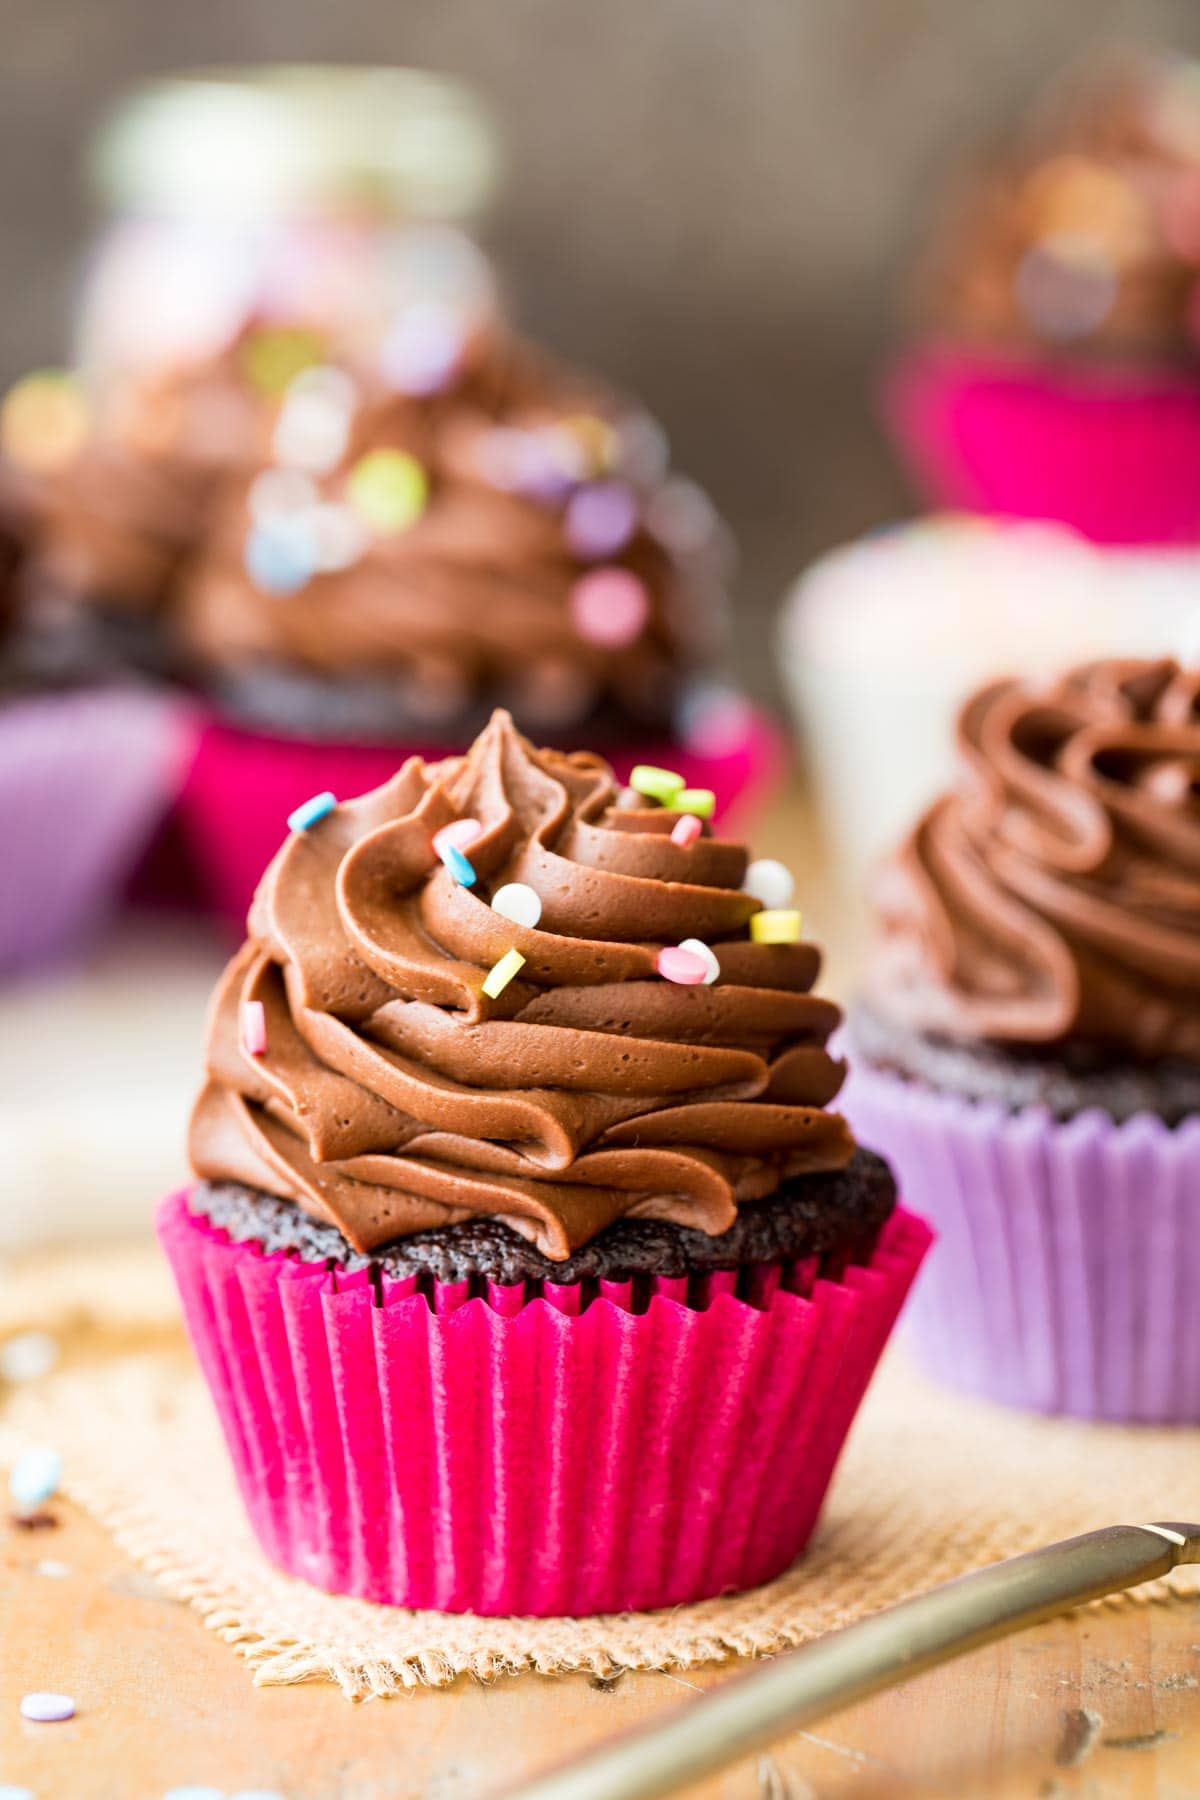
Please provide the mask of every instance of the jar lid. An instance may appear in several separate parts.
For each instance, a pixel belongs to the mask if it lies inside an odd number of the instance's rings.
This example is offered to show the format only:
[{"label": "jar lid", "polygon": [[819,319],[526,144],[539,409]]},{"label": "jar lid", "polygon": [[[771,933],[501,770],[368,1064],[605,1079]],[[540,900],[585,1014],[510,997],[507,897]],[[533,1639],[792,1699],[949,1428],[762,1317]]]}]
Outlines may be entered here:
[{"label": "jar lid", "polygon": [[89,171],[103,199],[115,209],[245,220],[326,209],[376,212],[388,217],[452,219],[475,213],[493,188],[499,154],[493,129],[473,92],[455,81],[413,68],[294,64],[201,69],[153,80],[132,90],[104,122],[91,148]]}]

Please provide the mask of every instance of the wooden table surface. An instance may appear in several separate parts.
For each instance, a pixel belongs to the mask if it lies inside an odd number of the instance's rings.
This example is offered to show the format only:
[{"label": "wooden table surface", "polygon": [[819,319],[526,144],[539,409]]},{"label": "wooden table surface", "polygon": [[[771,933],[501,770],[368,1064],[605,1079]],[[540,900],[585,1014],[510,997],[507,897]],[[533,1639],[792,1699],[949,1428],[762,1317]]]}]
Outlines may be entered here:
[{"label": "wooden table surface", "polygon": [[[261,1789],[297,1800],[488,1800],[522,1778],[681,1702],[732,1672],[730,1664],[681,1676],[628,1674],[609,1684],[580,1677],[506,1679],[489,1688],[464,1679],[456,1687],[352,1707],[330,1686],[256,1689],[243,1663],[186,1606],[167,1600],[89,1517],[57,1502],[58,1528],[30,1533],[0,1523],[0,1782],[25,1786],[40,1800],[157,1800],[172,1787],[203,1785],[226,1793]],[[802,1733],[691,1793],[707,1800],[791,1800],[852,1794],[859,1800],[928,1795],[953,1798],[1092,1795],[1098,1800],[1200,1800],[1200,1599],[1173,1605],[1093,1609],[971,1656]],[[809,918],[833,946],[834,982],[844,986],[852,960],[838,901],[820,883],[806,808],[782,807],[757,841],[761,853],[783,856],[804,873]],[[33,1725],[19,1718],[20,1696],[39,1689],[68,1692],[79,1709],[69,1724]]]}]

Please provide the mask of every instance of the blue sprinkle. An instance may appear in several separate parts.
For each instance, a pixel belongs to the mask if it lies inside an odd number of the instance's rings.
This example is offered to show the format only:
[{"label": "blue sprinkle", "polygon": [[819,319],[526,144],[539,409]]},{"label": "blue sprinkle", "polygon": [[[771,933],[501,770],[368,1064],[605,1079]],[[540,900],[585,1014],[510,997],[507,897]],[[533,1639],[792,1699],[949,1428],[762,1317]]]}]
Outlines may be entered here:
[{"label": "blue sprinkle", "polygon": [[444,844],[439,847],[439,854],[443,862],[458,883],[469,888],[476,884],[477,874],[471,862],[459,847],[452,844]]},{"label": "blue sprinkle", "polygon": [[259,523],[252,528],[246,540],[244,559],[247,572],[257,586],[270,593],[285,595],[295,593],[307,583],[318,570],[319,557],[312,531],[304,523],[289,516]]},{"label": "blue sprinkle", "polygon": [[335,809],[337,802],[335,795],[329,791],[324,791],[305,802],[288,815],[287,822],[289,830],[293,832],[305,832]]},{"label": "blue sprinkle", "polygon": [[49,1448],[36,1448],[22,1455],[10,1473],[9,1486],[13,1501],[22,1509],[34,1508],[50,1498],[56,1491],[61,1480],[62,1464],[59,1452]]}]

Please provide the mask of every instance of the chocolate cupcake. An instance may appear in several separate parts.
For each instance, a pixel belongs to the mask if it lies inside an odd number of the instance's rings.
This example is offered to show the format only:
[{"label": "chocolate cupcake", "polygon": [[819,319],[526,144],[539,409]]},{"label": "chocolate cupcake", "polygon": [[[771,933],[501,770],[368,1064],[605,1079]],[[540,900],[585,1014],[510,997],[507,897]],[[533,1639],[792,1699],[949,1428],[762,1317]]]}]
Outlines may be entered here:
[{"label": "chocolate cupcake", "polygon": [[1009,144],[965,180],[935,232],[916,297],[913,344],[896,365],[888,392],[888,417],[922,490],[936,505],[1064,521],[1099,542],[1133,544],[1193,542],[1200,536],[1200,284],[1200,87],[1196,65],[1178,59],[1123,57],[1094,66],[1055,90]]},{"label": "chocolate cupcake", "polygon": [[1106,661],[1084,666],[1047,685],[1000,682],[966,704],[959,723],[960,785],[927,811],[878,886],[878,940],[863,1000],[850,1021],[855,1070],[845,1103],[858,1135],[894,1160],[902,1182],[928,1206],[941,1240],[914,1316],[927,1362],[953,1380],[1011,1404],[1118,1419],[1200,1421],[1200,1345],[1189,1295],[1200,1272],[1195,1229],[1200,1177],[1200,674],[1167,661]]},{"label": "chocolate cupcake", "polygon": [[763,871],[739,845],[713,837],[670,772],[647,768],[623,795],[598,757],[533,749],[498,712],[467,756],[429,765],[414,758],[381,790],[338,806],[327,796],[300,818],[259,885],[246,944],[227,969],[213,1002],[206,1081],[191,1124],[195,1187],[165,1203],[159,1221],[198,1353],[213,1388],[250,1516],[269,1556],[320,1585],[398,1604],[491,1612],[587,1612],[671,1604],[769,1578],[804,1548],[853,1414],[928,1240],[922,1225],[898,1208],[887,1167],[856,1145],[833,1103],[844,1071],[826,1047],[839,1013],[812,992],[820,961],[791,910],[762,908]]}]

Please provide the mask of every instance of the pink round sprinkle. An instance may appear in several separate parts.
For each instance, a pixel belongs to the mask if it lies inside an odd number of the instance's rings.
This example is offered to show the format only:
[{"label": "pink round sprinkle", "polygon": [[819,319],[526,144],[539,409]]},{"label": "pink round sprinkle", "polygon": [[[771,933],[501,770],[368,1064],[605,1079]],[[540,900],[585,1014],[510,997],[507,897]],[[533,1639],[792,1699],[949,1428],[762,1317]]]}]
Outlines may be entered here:
[{"label": "pink round sprinkle", "polygon": [[451,822],[438,830],[433,836],[432,842],[435,852],[441,857],[445,847],[450,847],[465,850],[481,836],[483,828],[479,820],[472,818],[461,818]]},{"label": "pink round sprinkle", "polygon": [[667,946],[660,950],[657,957],[657,970],[664,979],[683,985],[704,985],[709,971],[703,960],[693,952],[674,946]]},{"label": "pink round sprinkle", "polygon": [[75,1704],[72,1698],[66,1695],[44,1692],[35,1692],[24,1695],[20,1703],[20,1712],[25,1719],[35,1722],[60,1722],[71,1719],[75,1713]]},{"label": "pink round sprinkle", "polygon": [[249,1056],[261,1056],[265,1054],[267,1046],[265,1011],[262,1001],[248,1000],[242,1003],[241,1012],[241,1033],[242,1047]]},{"label": "pink round sprinkle", "polygon": [[606,567],[590,572],[579,579],[570,590],[569,608],[572,621],[581,638],[604,648],[622,648],[634,642],[641,634],[649,617],[649,599],[643,583],[629,571],[616,567]]},{"label": "pink round sprinkle", "polygon": [[671,841],[681,847],[688,847],[701,837],[703,828],[700,818],[690,814],[684,814],[677,820],[670,834]]}]

